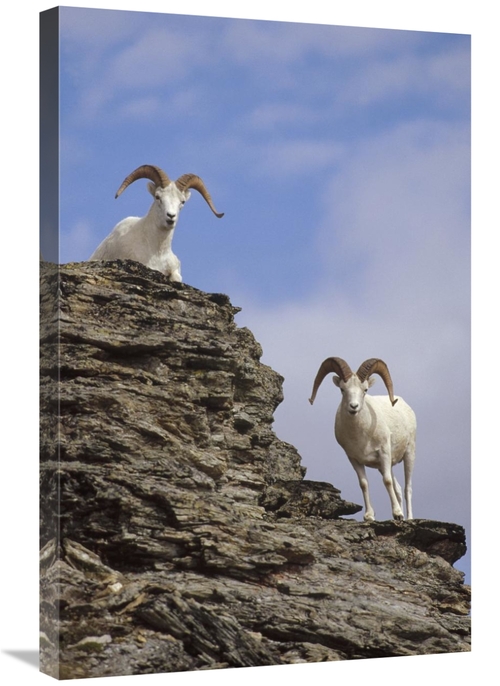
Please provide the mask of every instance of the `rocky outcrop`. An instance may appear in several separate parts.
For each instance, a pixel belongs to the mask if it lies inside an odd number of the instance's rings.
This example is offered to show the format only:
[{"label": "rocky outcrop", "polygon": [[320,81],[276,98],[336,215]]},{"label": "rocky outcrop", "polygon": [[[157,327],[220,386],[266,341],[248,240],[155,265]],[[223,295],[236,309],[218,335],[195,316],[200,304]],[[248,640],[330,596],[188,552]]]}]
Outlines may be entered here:
[{"label": "rocky outcrop", "polygon": [[204,293],[133,262],[41,265],[41,580],[42,670],[60,679],[460,651],[470,650],[469,588],[452,564],[465,553],[465,533],[459,525],[430,521],[362,523],[344,518],[362,507],[345,501],[331,484],[307,481],[296,448],[278,439],[272,429],[273,414],[282,397],[282,377],[260,362],[262,351],[250,331],[234,324],[236,311],[226,295]]}]

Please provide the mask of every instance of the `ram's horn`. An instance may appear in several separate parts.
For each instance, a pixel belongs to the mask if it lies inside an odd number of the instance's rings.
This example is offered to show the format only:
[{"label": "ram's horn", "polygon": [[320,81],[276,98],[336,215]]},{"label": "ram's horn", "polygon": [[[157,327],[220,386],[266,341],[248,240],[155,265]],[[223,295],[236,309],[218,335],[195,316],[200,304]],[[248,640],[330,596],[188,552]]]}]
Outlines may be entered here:
[{"label": "ram's horn", "polygon": [[397,401],[394,397],[393,385],[389,370],[386,364],[383,360],[376,358],[370,358],[361,364],[356,373],[359,379],[363,381],[373,374],[376,373],[382,378],[387,389],[391,403],[394,406]]},{"label": "ram's horn", "polygon": [[329,357],[322,362],[315,378],[311,397],[309,401],[312,405],[315,399],[317,391],[326,375],[331,372],[337,374],[343,381],[347,381],[351,377],[353,373],[348,364],[342,358],[336,357]]},{"label": "ram's horn", "polygon": [[218,213],[215,208],[211,197],[203,181],[199,176],[192,174],[184,174],[175,181],[177,187],[182,191],[192,188],[196,190],[202,195],[213,212],[218,218],[224,217],[224,213]]},{"label": "ram's horn", "polygon": [[130,184],[139,179],[146,178],[154,182],[158,186],[164,188],[171,182],[167,174],[163,170],[156,166],[152,165],[142,165],[136,169],[126,177],[122,184],[116,193],[115,198],[117,198]]}]

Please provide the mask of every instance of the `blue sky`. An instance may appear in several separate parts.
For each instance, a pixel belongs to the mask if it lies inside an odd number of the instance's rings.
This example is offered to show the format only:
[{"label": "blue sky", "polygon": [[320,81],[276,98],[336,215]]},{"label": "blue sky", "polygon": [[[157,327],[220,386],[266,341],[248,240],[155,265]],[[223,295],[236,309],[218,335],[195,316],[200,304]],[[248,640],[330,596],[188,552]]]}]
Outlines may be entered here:
[{"label": "blue sky", "polygon": [[[275,429],[279,437],[298,446],[310,478],[333,482],[347,499],[362,502],[355,474],[332,434],[333,415],[340,398],[337,390],[325,382],[313,409],[307,402],[315,372],[325,356],[343,356],[355,369],[366,357],[382,357],[389,365],[397,392],[415,408],[419,424],[414,485],[414,516],[461,523],[470,531],[470,35],[84,9],[61,8],[61,262],[85,260],[117,222],[127,215],[144,215],[151,204],[145,181],[136,182],[116,201],[113,196],[125,176],[142,163],[158,164],[173,178],[190,171],[203,177],[223,218],[217,220],[195,192],[177,224],[173,248],[181,260],[184,282],[210,292],[226,292],[242,310],[236,322],[249,326],[264,349],[263,361],[285,376],[285,399],[276,414]],[[388,498],[378,473],[369,471],[378,519],[390,518]],[[460,369],[450,396],[450,372]],[[457,564],[468,573],[469,558]],[[380,382],[371,392],[384,392]]]}]

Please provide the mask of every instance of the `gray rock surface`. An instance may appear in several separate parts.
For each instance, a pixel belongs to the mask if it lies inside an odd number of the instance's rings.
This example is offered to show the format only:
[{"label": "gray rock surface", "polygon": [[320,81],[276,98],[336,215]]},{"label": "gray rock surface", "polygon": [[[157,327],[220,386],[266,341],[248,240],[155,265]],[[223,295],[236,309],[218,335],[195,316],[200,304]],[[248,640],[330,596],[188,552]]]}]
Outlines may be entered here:
[{"label": "gray rock surface", "polygon": [[342,518],[360,511],[362,506],[344,501],[333,485],[305,480],[298,452],[273,433],[273,413],[282,399],[282,376],[260,362],[262,350],[250,331],[234,324],[236,309],[224,294],[207,294],[184,284],[170,283],[162,274],[132,261],[41,266],[41,670],[61,679],[464,651],[470,650],[470,590],[452,564],[466,552],[464,528],[454,524],[423,520],[364,523]]}]

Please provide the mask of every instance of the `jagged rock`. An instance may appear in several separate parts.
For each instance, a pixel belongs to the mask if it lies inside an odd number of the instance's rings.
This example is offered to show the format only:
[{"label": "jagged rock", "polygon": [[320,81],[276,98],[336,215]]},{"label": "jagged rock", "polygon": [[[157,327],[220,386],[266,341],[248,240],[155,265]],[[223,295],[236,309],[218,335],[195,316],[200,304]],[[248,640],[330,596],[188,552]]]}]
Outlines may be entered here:
[{"label": "jagged rock", "polygon": [[308,481],[283,481],[277,480],[267,487],[265,493],[260,502],[268,512],[274,511],[277,517],[300,517],[317,516],[334,519],[345,515],[354,514],[362,510],[362,506],[344,501],[340,496],[340,491],[328,483]]},{"label": "jagged rock", "polygon": [[362,506],[344,501],[331,484],[307,481],[296,448],[278,439],[272,429],[274,411],[282,399],[282,377],[260,361],[262,350],[249,330],[235,325],[236,309],[224,294],[207,294],[184,284],[170,283],[162,274],[130,261],[41,266],[41,669],[59,678],[74,678],[460,651],[470,650],[470,590],[452,564],[465,553],[465,534],[459,525],[424,520],[363,523],[341,518],[359,511]]}]

